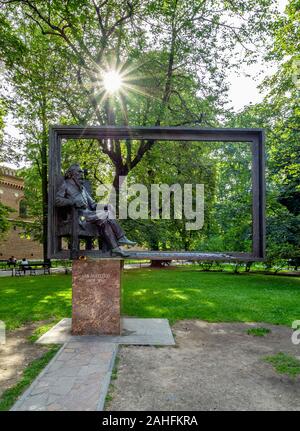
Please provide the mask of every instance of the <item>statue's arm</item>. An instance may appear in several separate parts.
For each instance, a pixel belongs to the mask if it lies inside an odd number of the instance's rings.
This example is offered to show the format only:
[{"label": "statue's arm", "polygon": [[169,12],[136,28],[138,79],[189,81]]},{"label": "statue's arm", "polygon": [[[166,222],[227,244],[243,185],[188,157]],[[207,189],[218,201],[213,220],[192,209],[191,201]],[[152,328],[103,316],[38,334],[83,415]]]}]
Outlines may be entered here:
[{"label": "statue's arm", "polygon": [[96,210],[97,206],[97,204],[93,199],[87,191],[86,194],[88,202],[88,207],[93,210]]},{"label": "statue's arm", "polygon": [[104,211],[112,211],[114,214],[114,207],[110,204],[104,204],[96,203],[87,191],[86,190],[86,194],[88,202],[88,207],[93,210]]},{"label": "statue's arm", "polygon": [[72,206],[73,205],[73,201],[72,199],[67,197],[67,189],[65,184],[63,183],[59,188],[56,194],[55,202],[55,206],[60,207],[68,206]]},{"label": "statue's arm", "polygon": [[98,203],[98,204],[92,199],[90,195],[88,195],[89,207],[93,210],[103,211],[112,212],[114,215],[115,213],[115,211],[113,205],[109,204],[102,204]]}]

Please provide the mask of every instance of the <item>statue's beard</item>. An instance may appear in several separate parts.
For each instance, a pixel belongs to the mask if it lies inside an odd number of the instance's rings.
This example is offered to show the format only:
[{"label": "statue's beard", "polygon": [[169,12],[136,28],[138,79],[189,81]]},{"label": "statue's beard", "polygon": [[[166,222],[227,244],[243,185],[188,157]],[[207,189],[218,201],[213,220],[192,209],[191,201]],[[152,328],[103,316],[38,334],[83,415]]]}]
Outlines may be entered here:
[{"label": "statue's beard", "polygon": [[80,179],[75,176],[73,176],[73,179],[75,183],[81,191],[83,187],[84,182],[82,177],[81,179],[80,177]]}]

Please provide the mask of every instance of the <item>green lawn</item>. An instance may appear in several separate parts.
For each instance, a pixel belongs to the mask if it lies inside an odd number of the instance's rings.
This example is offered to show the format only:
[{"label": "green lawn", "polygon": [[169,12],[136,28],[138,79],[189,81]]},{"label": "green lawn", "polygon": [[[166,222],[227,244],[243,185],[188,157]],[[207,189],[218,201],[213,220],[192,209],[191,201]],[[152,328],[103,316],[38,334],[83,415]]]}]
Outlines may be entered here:
[{"label": "green lawn", "polygon": [[20,379],[17,384],[12,387],[8,389],[1,395],[0,400],[0,411],[5,411],[10,409],[17,399],[32,382],[38,375],[53,357],[61,346],[52,346],[42,357],[35,360],[28,365],[25,369]]},{"label": "green lawn", "polygon": [[[123,286],[122,311],[123,315],[143,317],[163,317],[172,320],[195,318],[211,321],[258,321],[278,324],[291,325],[292,321],[300,318],[300,277],[269,276],[259,275],[238,275],[218,273],[208,273],[187,269],[165,269],[161,270],[143,269],[123,271]],[[64,275],[47,276],[5,277],[0,277],[0,320],[5,321],[9,329],[14,328],[27,321],[34,321],[47,319],[53,317],[57,320],[71,315],[71,277]]]},{"label": "green lawn", "polygon": [[123,311],[124,315],[143,317],[164,317],[169,319],[173,322],[180,319],[195,318],[211,321],[258,321],[291,326],[292,321],[300,318],[300,277],[271,276],[253,274],[247,275],[240,275],[217,273],[208,273],[186,269],[155,270],[147,269],[126,271],[124,274]]},{"label": "green lawn", "polygon": [[55,275],[51,276],[35,276],[13,277],[0,277],[0,320],[4,321],[8,329],[12,329],[17,327],[26,322],[42,320],[54,317],[57,319],[71,315],[71,277],[63,275]]},{"label": "green lawn", "polygon": [[300,363],[299,359],[281,352],[277,353],[277,354],[263,358],[264,360],[265,361],[273,365],[277,373],[282,374],[286,374],[293,378],[297,377],[300,373]]}]

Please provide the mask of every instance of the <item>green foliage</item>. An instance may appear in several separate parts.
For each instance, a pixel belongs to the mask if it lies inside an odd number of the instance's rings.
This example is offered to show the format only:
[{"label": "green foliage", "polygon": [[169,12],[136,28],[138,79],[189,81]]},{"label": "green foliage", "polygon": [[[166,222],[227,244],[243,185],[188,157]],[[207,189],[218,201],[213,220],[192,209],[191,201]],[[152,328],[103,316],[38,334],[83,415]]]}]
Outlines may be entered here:
[{"label": "green foliage", "polygon": [[[199,230],[186,230],[187,219],[184,214],[181,220],[175,218],[171,211],[171,220],[127,220],[123,222],[124,228],[142,244],[153,249],[170,249],[216,251],[234,250],[241,251],[249,251],[251,244],[251,180],[249,168],[251,157],[248,145],[236,143],[234,147],[227,144],[214,143],[178,142],[158,142],[145,156],[139,164],[128,176],[128,183],[140,183],[145,184],[150,194],[151,184],[179,184],[183,189],[185,184],[192,184],[194,188],[193,195],[193,204],[195,209],[195,184],[204,184],[204,227]],[[171,209],[175,201],[172,194],[171,199]],[[151,203],[149,200],[148,205],[150,218]],[[161,218],[162,207],[160,206],[159,213]]]},{"label": "green foliage", "polygon": [[[290,0],[286,8],[284,16],[275,22],[273,29],[274,33],[274,48],[270,55],[281,60],[282,64],[277,73],[265,82],[270,91],[266,101],[269,105],[267,119],[269,134],[269,160],[271,171],[271,188],[273,208],[270,238],[273,252],[276,245],[282,245],[277,254],[278,258],[296,258],[300,256],[300,147],[299,139],[300,123],[299,97],[300,91],[294,80],[295,74],[294,61],[298,59],[300,38],[298,22],[299,22],[299,1]],[[274,219],[278,215],[277,235],[274,235]],[[284,206],[288,210],[284,213],[281,208],[274,204],[274,197],[280,205]],[[285,228],[285,233],[280,226],[280,220]]]},{"label": "green foliage", "polygon": [[295,70],[294,61],[299,58],[299,2],[295,0],[290,0],[283,15],[277,18],[272,25],[272,32],[274,43],[273,49],[269,51],[267,58],[277,61],[279,65],[276,73],[261,84],[261,89],[268,93],[262,103],[247,107],[242,113],[231,118],[228,125],[232,127],[262,127],[266,129],[267,195],[267,267],[275,266],[279,269],[286,264],[288,259],[297,260],[300,256],[300,143],[299,139],[300,123],[300,116],[299,103],[300,91],[295,82]]},{"label": "green foliage", "polygon": [[0,202],[0,238],[9,230],[10,226],[10,224],[8,220],[9,214],[14,211],[10,208],[4,205]]},{"label": "green foliage", "polygon": [[33,381],[55,355],[61,346],[52,346],[43,356],[35,360],[28,365],[24,371],[21,378],[17,384],[10,388],[5,391],[0,397],[0,411],[6,411],[10,409],[16,401],[17,399]]},{"label": "green foliage", "polygon": [[[231,68],[239,67],[242,61],[249,63],[254,62],[261,47],[270,52],[269,57],[283,62],[282,70],[264,83],[271,91],[263,104],[248,108],[240,115],[231,118],[228,124],[246,127],[266,126],[268,133],[268,263],[280,266],[285,260],[299,256],[299,155],[299,95],[293,83],[293,61],[299,53],[298,6],[297,0],[290,0],[285,17],[278,16],[274,2],[270,0],[224,1],[177,0],[167,1],[130,1],[110,0],[98,3],[84,0],[37,2],[17,0],[13,2],[3,2],[0,17],[0,53],[6,68],[6,78],[13,87],[15,94],[8,98],[8,106],[18,119],[24,138],[27,159],[32,165],[24,172],[26,179],[26,196],[30,213],[36,221],[29,232],[45,243],[47,183],[47,139],[49,124],[133,125],[218,126],[226,110],[227,92],[226,72]],[[251,212],[249,170],[249,156],[241,145],[237,154],[224,147],[222,160],[217,161],[200,146],[197,150],[189,150],[190,157],[182,151],[158,148],[150,142],[130,141],[126,142],[99,140],[95,142],[68,142],[63,145],[63,168],[76,160],[88,168],[94,191],[98,184],[107,180],[116,181],[119,175],[129,175],[130,180],[145,179],[147,170],[157,164],[151,175],[156,182],[169,180],[175,172],[169,169],[179,155],[185,169],[181,176],[177,170],[179,181],[187,181],[189,163],[194,179],[206,183],[205,226],[201,232],[187,232],[184,228],[185,220],[145,222],[141,220],[124,222],[124,227],[143,244],[153,249],[174,248],[214,251],[251,251]],[[120,95],[107,97],[101,87],[102,71],[115,67],[123,73],[124,90]],[[283,237],[280,220],[289,218],[288,211],[295,218],[287,222]],[[270,49],[269,35],[273,35],[274,47]]]},{"label": "green foliage", "polygon": [[249,335],[262,337],[271,332],[271,330],[267,328],[259,327],[255,328],[252,328],[247,330],[247,334]]},{"label": "green foliage", "polygon": [[277,373],[281,374],[285,374],[289,376],[294,379],[295,378],[299,375],[300,375],[300,360],[290,355],[286,354],[282,352],[278,352],[280,353],[274,355],[265,357],[264,360],[265,361],[273,365],[273,366]]},{"label": "green foliage", "polygon": [[26,51],[26,46],[19,37],[18,32],[14,27],[12,22],[10,22],[9,18],[8,20],[2,12],[0,15],[0,50],[2,58],[5,58],[9,67],[11,67],[15,62],[19,62],[22,57]]},{"label": "green foliage", "polygon": [[250,173],[251,155],[248,146],[242,143],[228,144],[222,143],[214,146],[216,170],[215,189],[214,202],[208,223],[209,223],[209,229],[207,237],[199,244],[198,249],[205,251],[239,251],[250,252],[252,237],[251,218],[251,210],[252,206],[251,197],[251,180]]},{"label": "green foliage", "polygon": [[[140,243],[155,250],[164,249],[178,249],[189,250],[197,247],[197,242],[204,234],[203,230],[187,231],[185,227],[188,220],[183,211],[178,214],[174,214],[174,193],[170,197],[170,219],[162,219],[162,203],[166,205],[167,199],[161,196],[159,203],[158,214],[159,219],[150,219],[151,211],[151,202],[150,197],[151,185],[156,184],[160,185],[164,184],[170,186],[174,184],[180,185],[183,191],[185,184],[192,184],[194,188],[192,196],[193,206],[195,208],[196,193],[195,184],[205,184],[205,196],[206,200],[205,213],[206,230],[208,225],[212,203],[214,199],[215,177],[216,166],[210,155],[211,149],[206,145],[194,142],[157,142],[155,146],[148,152],[140,163],[128,176],[128,183],[139,183],[146,186],[149,194],[148,209],[149,220],[127,220],[123,222],[124,228],[137,238]],[[174,218],[180,215],[183,219]]]},{"label": "green foliage", "polygon": [[117,379],[118,369],[120,361],[120,357],[117,355],[115,359],[114,366],[111,374],[111,383],[110,383],[108,391],[106,395],[105,402],[105,410],[109,407],[109,403],[112,401],[113,397],[113,392],[115,388],[114,384],[112,382],[113,381]]},{"label": "green foliage", "polygon": [[[210,1],[189,0],[161,2],[153,1],[148,2],[109,0],[101,3],[80,0],[41,2],[18,1],[2,2],[1,21],[2,22],[0,52],[7,69],[7,78],[13,86],[17,97],[10,98],[10,107],[18,117],[25,138],[26,158],[34,165],[33,170],[38,184],[43,190],[34,195],[30,183],[27,193],[32,195],[29,206],[33,205],[32,213],[39,213],[40,228],[43,218],[42,209],[45,223],[47,139],[49,123],[75,124],[160,125],[218,125],[218,115],[223,112],[226,99],[227,84],[224,71],[240,63],[239,49],[246,61],[253,61],[255,53],[247,48],[249,36],[254,43],[265,44],[274,12],[271,0],[247,1]],[[96,181],[103,180],[102,175],[116,178],[133,170],[151,147],[149,143],[126,142],[125,151],[121,149],[118,140],[109,147],[107,140],[100,140],[93,145],[93,151],[81,153],[67,145],[64,151],[64,163],[76,156],[92,171]],[[104,70],[116,67],[124,74],[124,92],[117,97],[106,97],[101,86],[101,77]],[[99,151],[108,156],[109,162],[102,160]],[[241,22],[239,27],[231,24],[236,18]],[[34,205],[42,197],[45,205]],[[41,229],[35,235],[42,238]]]},{"label": "green foliage", "polygon": [[[6,112],[5,109],[4,104],[2,99],[0,97],[0,149],[2,148],[3,142],[3,136],[4,122],[3,118]],[[0,159],[1,162],[2,160],[3,154]]]}]

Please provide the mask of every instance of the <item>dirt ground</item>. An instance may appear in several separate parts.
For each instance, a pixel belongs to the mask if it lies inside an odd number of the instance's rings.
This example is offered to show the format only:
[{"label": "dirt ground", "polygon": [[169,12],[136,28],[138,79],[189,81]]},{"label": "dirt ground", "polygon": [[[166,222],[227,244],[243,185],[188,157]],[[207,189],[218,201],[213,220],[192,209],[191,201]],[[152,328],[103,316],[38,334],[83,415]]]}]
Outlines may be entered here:
[{"label": "dirt ground", "polygon": [[[180,321],[172,327],[176,340],[176,347],[161,347],[127,346],[120,347],[117,379],[112,382],[114,386],[110,393],[113,398],[105,410],[117,411],[188,410],[198,411],[209,410],[225,411],[230,410],[300,410],[300,377],[293,379],[285,375],[278,374],[271,365],[262,360],[263,356],[284,352],[300,358],[300,345],[293,345],[291,341],[291,328],[262,324],[252,324],[210,323],[199,321]],[[271,329],[271,333],[263,337],[254,337],[246,333],[247,329],[259,326]]]},{"label": "dirt ground", "polygon": [[0,344],[0,396],[7,389],[15,385],[19,380],[23,371],[31,361],[40,357],[48,350],[48,346],[39,345],[32,343],[27,340],[27,337],[31,336],[34,330],[41,325],[50,322],[39,322],[27,325],[6,333],[6,344]]}]

